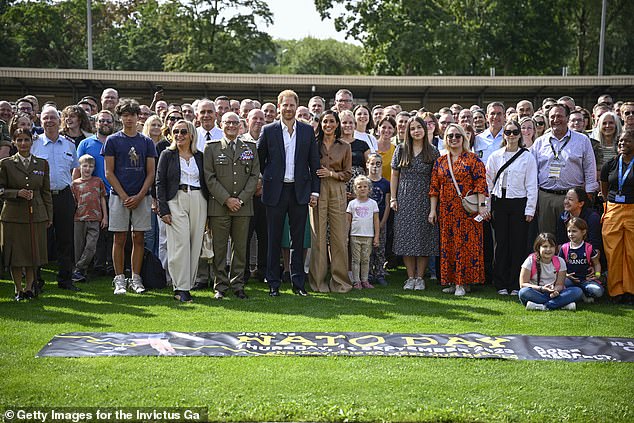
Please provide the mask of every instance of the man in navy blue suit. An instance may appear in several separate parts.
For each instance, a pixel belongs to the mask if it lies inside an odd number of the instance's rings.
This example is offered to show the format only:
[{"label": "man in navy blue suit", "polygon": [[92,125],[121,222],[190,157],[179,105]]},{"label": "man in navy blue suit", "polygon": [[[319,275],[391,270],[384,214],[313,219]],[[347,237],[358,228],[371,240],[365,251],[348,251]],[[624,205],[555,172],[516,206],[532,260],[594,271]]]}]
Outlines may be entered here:
[{"label": "man in navy blue suit", "polygon": [[263,186],[262,201],[267,210],[268,248],[266,279],[270,288],[270,295],[274,297],[278,296],[281,283],[280,270],[281,239],[285,216],[288,212],[290,229],[291,249],[291,278],[294,293],[301,296],[307,295],[304,285],[305,281],[303,249],[305,228],[309,206],[314,207],[318,202],[320,182],[315,170],[320,168],[319,150],[312,127],[296,120],[295,115],[299,102],[297,94],[291,90],[284,90],[278,96],[278,108],[280,112],[280,120],[264,127],[258,141],[258,151],[261,169]]}]

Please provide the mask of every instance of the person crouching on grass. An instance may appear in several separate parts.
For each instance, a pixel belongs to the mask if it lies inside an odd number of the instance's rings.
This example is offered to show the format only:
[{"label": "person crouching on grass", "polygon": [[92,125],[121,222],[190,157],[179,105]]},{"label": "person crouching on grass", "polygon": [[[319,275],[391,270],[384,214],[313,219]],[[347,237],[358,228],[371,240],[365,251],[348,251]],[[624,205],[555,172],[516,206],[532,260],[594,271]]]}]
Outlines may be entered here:
[{"label": "person crouching on grass", "polygon": [[373,247],[378,247],[379,243],[379,209],[375,200],[369,198],[370,188],[372,184],[370,179],[363,175],[359,175],[354,180],[353,187],[356,198],[350,201],[347,207],[348,221],[350,228],[350,242],[352,261],[352,278],[353,288],[358,289],[366,288],[367,289],[375,287],[368,282],[369,262]]},{"label": "person crouching on grass", "polygon": [[105,186],[101,178],[92,175],[95,168],[95,158],[88,154],[84,154],[79,159],[81,176],[73,181],[71,188],[76,204],[76,209],[74,217],[74,246],[76,262],[72,277],[72,282],[85,282],[88,267],[94,257],[101,228],[106,228],[108,223]]},{"label": "person crouching on grass", "polygon": [[582,298],[583,292],[580,288],[575,286],[566,288],[564,284],[567,268],[564,259],[555,255],[556,249],[556,243],[554,235],[547,233],[540,233],[534,243],[534,253],[530,254],[521,266],[519,299],[521,303],[525,305],[527,310],[552,310],[560,308],[567,310],[576,310],[575,302]]}]

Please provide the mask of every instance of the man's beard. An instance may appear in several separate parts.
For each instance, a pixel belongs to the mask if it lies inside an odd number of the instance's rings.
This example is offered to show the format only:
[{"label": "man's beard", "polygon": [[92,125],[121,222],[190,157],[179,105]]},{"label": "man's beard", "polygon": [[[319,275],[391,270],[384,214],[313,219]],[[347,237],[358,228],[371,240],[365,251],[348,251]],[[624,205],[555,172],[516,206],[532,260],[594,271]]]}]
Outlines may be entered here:
[{"label": "man's beard", "polygon": [[105,128],[98,128],[98,134],[104,136],[108,136],[112,134],[113,133],[113,129],[111,128],[107,128],[103,127]]}]

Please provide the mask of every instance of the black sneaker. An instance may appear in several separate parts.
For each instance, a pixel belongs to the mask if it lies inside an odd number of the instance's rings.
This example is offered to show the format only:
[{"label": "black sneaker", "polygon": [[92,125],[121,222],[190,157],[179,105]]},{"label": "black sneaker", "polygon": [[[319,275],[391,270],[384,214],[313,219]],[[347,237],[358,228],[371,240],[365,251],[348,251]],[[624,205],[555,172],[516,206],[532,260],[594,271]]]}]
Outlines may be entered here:
[{"label": "black sneaker", "polygon": [[73,283],[84,282],[88,281],[86,279],[86,278],[81,272],[77,271],[73,273],[71,278]]}]

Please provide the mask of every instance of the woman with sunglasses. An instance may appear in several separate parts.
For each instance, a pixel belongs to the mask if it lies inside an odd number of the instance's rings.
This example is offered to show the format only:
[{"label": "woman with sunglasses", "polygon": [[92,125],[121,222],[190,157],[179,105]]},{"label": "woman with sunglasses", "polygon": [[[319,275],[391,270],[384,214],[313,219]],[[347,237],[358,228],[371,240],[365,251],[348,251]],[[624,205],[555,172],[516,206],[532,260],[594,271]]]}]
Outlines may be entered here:
[{"label": "woman with sunglasses", "polygon": [[514,121],[510,121],[503,127],[503,147],[491,154],[487,162],[486,171],[487,185],[492,198],[491,205],[492,223],[495,233],[496,243],[493,276],[495,286],[499,295],[517,295],[519,290],[519,277],[520,269],[526,255],[526,247],[528,240],[529,225],[535,214],[537,199],[537,169],[535,160],[522,143],[522,133],[520,124]]},{"label": "woman with sunglasses", "polygon": [[[536,113],[533,115],[533,119],[535,123],[535,139],[536,139],[543,135],[548,127],[548,119],[546,119],[545,115],[540,113]],[[531,252],[532,250],[532,244],[531,246]]]},{"label": "woman with sunglasses", "polygon": [[207,214],[207,190],[203,173],[203,154],[196,147],[196,129],[192,123],[184,120],[179,120],[173,126],[171,133],[171,144],[160,156],[158,164],[156,184],[160,218],[166,227],[167,248],[169,252],[168,261],[174,292],[174,299],[181,302],[192,302],[190,292],[195,280],[198,266]]},{"label": "woman with sunglasses", "polygon": [[[486,170],[484,165],[477,155],[469,151],[469,144],[465,131],[460,125],[452,123],[446,128],[444,142],[449,154],[440,156],[434,164],[429,192],[431,208],[428,219],[430,224],[440,223],[440,239],[441,285],[454,285],[442,290],[446,293],[453,293],[457,296],[463,296],[466,292],[465,285],[484,283],[483,228],[481,221],[490,217],[485,201],[487,195]],[[452,169],[457,184],[460,188],[462,196],[477,194],[478,200],[478,213],[469,213],[464,209],[449,169]]]},{"label": "woman with sunglasses", "polygon": [[36,294],[33,284],[37,267],[47,263],[47,228],[53,221],[53,211],[49,177],[49,168],[46,160],[31,155],[32,137],[30,129],[18,128],[12,133],[12,141],[17,148],[18,154],[0,160],[0,196],[4,201],[0,221],[1,240],[4,262],[10,268],[15,287],[15,302],[33,298]]}]

